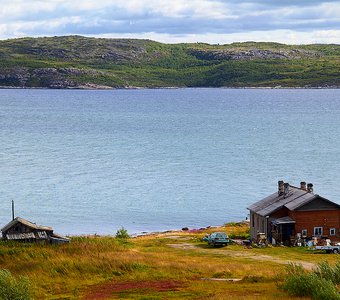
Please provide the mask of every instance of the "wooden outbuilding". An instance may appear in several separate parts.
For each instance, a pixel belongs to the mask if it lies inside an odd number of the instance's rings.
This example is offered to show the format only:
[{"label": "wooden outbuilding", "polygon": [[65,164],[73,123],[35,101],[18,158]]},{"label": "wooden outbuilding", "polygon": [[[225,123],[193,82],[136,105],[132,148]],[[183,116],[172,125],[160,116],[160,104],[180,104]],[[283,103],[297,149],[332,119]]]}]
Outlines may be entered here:
[{"label": "wooden outbuilding", "polygon": [[250,216],[250,234],[252,239],[256,240],[258,233],[264,233],[270,243],[275,243],[292,244],[300,239],[309,240],[316,238],[321,239],[328,239],[334,243],[340,241],[340,205],[316,194],[313,191],[313,184],[309,183],[301,182],[300,187],[296,187],[279,180],[277,192],[249,206]]},{"label": "wooden outbuilding", "polygon": [[58,235],[54,233],[52,227],[45,226],[41,226],[19,217],[16,217],[10,222],[1,229],[2,235],[3,240],[12,240],[26,242],[36,242],[59,243],[68,243],[69,239]]}]

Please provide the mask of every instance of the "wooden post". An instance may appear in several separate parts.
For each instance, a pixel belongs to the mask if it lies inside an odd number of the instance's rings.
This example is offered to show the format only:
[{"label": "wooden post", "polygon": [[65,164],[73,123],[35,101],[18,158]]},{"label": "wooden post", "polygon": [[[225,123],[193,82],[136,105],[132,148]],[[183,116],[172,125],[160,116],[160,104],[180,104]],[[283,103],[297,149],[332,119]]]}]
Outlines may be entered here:
[{"label": "wooden post", "polygon": [[12,219],[13,221],[15,217],[14,216],[14,200],[12,200]]}]

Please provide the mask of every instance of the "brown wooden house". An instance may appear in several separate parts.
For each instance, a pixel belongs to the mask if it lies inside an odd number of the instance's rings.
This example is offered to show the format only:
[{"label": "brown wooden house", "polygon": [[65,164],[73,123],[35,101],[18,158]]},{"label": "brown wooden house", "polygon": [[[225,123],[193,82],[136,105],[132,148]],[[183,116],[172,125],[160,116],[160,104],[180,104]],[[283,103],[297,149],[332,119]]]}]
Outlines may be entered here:
[{"label": "brown wooden house", "polygon": [[340,205],[318,195],[313,193],[313,184],[307,184],[302,181],[299,188],[279,180],[277,192],[255,203],[248,207],[250,214],[250,230],[251,238],[255,241],[258,233],[264,233],[267,237],[268,241],[272,243],[279,243],[290,244],[298,238],[306,239],[319,238],[329,239],[333,242],[340,242]]},{"label": "brown wooden house", "polygon": [[27,242],[38,242],[59,243],[68,243],[69,239],[65,238],[54,233],[52,228],[47,226],[41,226],[19,217],[17,217],[10,222],[1,229],[2,233],[2,238],[5,240],[13,240]]}]

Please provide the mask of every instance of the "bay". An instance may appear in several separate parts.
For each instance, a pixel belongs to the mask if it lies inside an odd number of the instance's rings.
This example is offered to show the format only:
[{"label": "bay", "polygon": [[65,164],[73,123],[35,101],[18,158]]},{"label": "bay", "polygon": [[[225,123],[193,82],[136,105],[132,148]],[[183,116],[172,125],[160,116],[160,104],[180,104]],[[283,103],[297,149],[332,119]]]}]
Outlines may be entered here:
[{"label": "bay", "polygon": [[56,232],[64,234],[113,234],[123,226],[131,233],[175,229],[186,226],[195,228],[245,219],[248,205],[276,191],[277,180],[282,180],[297,185],[302,181],[312,182],[316,193],[338,203],[340,199],[340,89],[176,89],[91,91],[87,90],[2,90],[0,92],[0,194],[1,200],[0,227],[11,221],[11,200],[15,201],[16,215],[40,224],[53,226]]}]

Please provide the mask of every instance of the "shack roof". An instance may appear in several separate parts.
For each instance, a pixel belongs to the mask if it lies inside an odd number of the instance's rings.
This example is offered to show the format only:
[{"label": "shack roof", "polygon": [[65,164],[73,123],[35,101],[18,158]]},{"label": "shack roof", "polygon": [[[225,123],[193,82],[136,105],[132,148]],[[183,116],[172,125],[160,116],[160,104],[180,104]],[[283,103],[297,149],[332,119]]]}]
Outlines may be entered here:
[{"label": "shack roof", "polygon": [[[288,194],[279,195],[278,192],[274,193],[271,195],[261,200],[256,202],[248,207],[249,210],[258,214],[262,216],[267,216],[281,208],[284,207],[288,208],[289,210],[293,210],[302,206],[308,203],[317,198],[321,197],[311,192],[289,185]],[[325,200],[330,201],[323,198]]]},{"label": "shack roof", "polygon": [[17,217],[2,228],[1,231],[4,232],[6,231],[17,224],[20,223],[30,228],[37,230],[49,231],[53,231],[52,227],[36,225],[36,224],[22,218],[18,217]]}]

